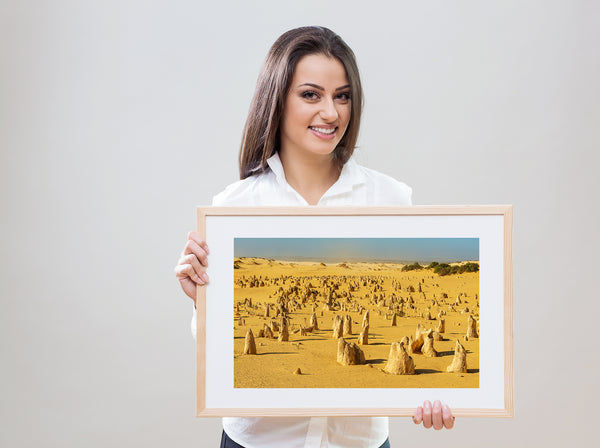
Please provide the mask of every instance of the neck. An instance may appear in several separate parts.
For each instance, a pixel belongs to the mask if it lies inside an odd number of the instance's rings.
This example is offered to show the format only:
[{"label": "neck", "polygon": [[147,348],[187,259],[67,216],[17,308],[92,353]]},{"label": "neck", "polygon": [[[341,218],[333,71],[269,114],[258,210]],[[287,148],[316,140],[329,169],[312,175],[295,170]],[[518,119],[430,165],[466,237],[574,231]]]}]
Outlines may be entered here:
[{"label": "neck", "polygon": [[280,150],[279,154],[285,174],[286,179],[290,186],[295,190],[306,200],[309,205],[316,205],[324,194],[337,180],[340,174],[340,170],[333,161],[332,155],[311,155],[307,158],[296,154],[292,155]]}]

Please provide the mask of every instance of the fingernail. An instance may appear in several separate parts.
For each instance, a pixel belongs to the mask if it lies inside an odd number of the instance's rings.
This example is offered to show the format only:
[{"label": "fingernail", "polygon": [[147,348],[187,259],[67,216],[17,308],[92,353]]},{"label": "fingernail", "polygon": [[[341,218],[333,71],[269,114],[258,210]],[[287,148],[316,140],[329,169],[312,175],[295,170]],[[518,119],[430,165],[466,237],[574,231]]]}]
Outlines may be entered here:
[{"label": "fingernail", "polygon": [[431,406],[430,400],[429,402],[428,400],[424,402],[424,407],[430,408]]},{"label": "fingernail", "polygon": [[200,284],[204,284],[204,281],[200,278],[201,277],[197,275],[196,278],[196,282]]},{"label": "fingernail", "polygon": [[201,278],[205,283],[209,281],[209,278],[207,274],[205,273],[207,272],[203,272],[200,277],[201,277]]}]

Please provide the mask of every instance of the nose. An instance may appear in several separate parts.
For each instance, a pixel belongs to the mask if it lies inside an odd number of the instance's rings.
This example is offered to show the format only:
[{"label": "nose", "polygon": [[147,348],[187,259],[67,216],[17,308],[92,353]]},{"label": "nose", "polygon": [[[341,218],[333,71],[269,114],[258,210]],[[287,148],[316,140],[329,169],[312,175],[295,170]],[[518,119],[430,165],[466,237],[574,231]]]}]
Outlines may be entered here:
[{"label": "nose", "polygon": [[320,111],[320,115],[323,120],[329,122],[335,121],[338,117],[338,112],[335,104],[333,99],[325,99],[322,103],[322,107]]}]

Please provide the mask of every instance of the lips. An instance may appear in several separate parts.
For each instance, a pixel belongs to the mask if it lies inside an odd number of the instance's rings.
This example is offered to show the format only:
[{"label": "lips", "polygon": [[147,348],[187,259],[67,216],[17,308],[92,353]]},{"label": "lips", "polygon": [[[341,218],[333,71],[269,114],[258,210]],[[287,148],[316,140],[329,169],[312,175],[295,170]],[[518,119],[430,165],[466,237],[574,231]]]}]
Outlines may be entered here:
[{"label": "lips", "polygon": [[337,127],[327,127],[313,126],[309,126],[309,128],[313,133],[315,135],[320,138],[325,139],[330,139],[334,138],[336,133]]},{"label": "lips", "polygon": [[335,132],[336,128],[336,127],[325,128],[323,127],[310,126],[310,129],[314,130],[322,134],[329,135]]}]

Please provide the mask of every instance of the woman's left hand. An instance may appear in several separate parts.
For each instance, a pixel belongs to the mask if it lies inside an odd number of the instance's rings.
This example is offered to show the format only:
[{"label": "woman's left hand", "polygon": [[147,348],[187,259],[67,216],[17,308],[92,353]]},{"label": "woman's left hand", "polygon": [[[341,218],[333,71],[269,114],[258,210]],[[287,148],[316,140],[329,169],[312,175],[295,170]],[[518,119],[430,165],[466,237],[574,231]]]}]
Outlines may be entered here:
[{"label": "woman's left hand", "polygon": [[430,401],[426,400],[422,407],[418,406],[413,417],[414,424],[421,424],[421,421],[426,429],[432,427],[436,430],[440,430],[444,427],[450,430],[454,425],[455,417],[452,416],[452,413],[448,405],[442,405],[440,401],[436,400],[432,406]]}]

